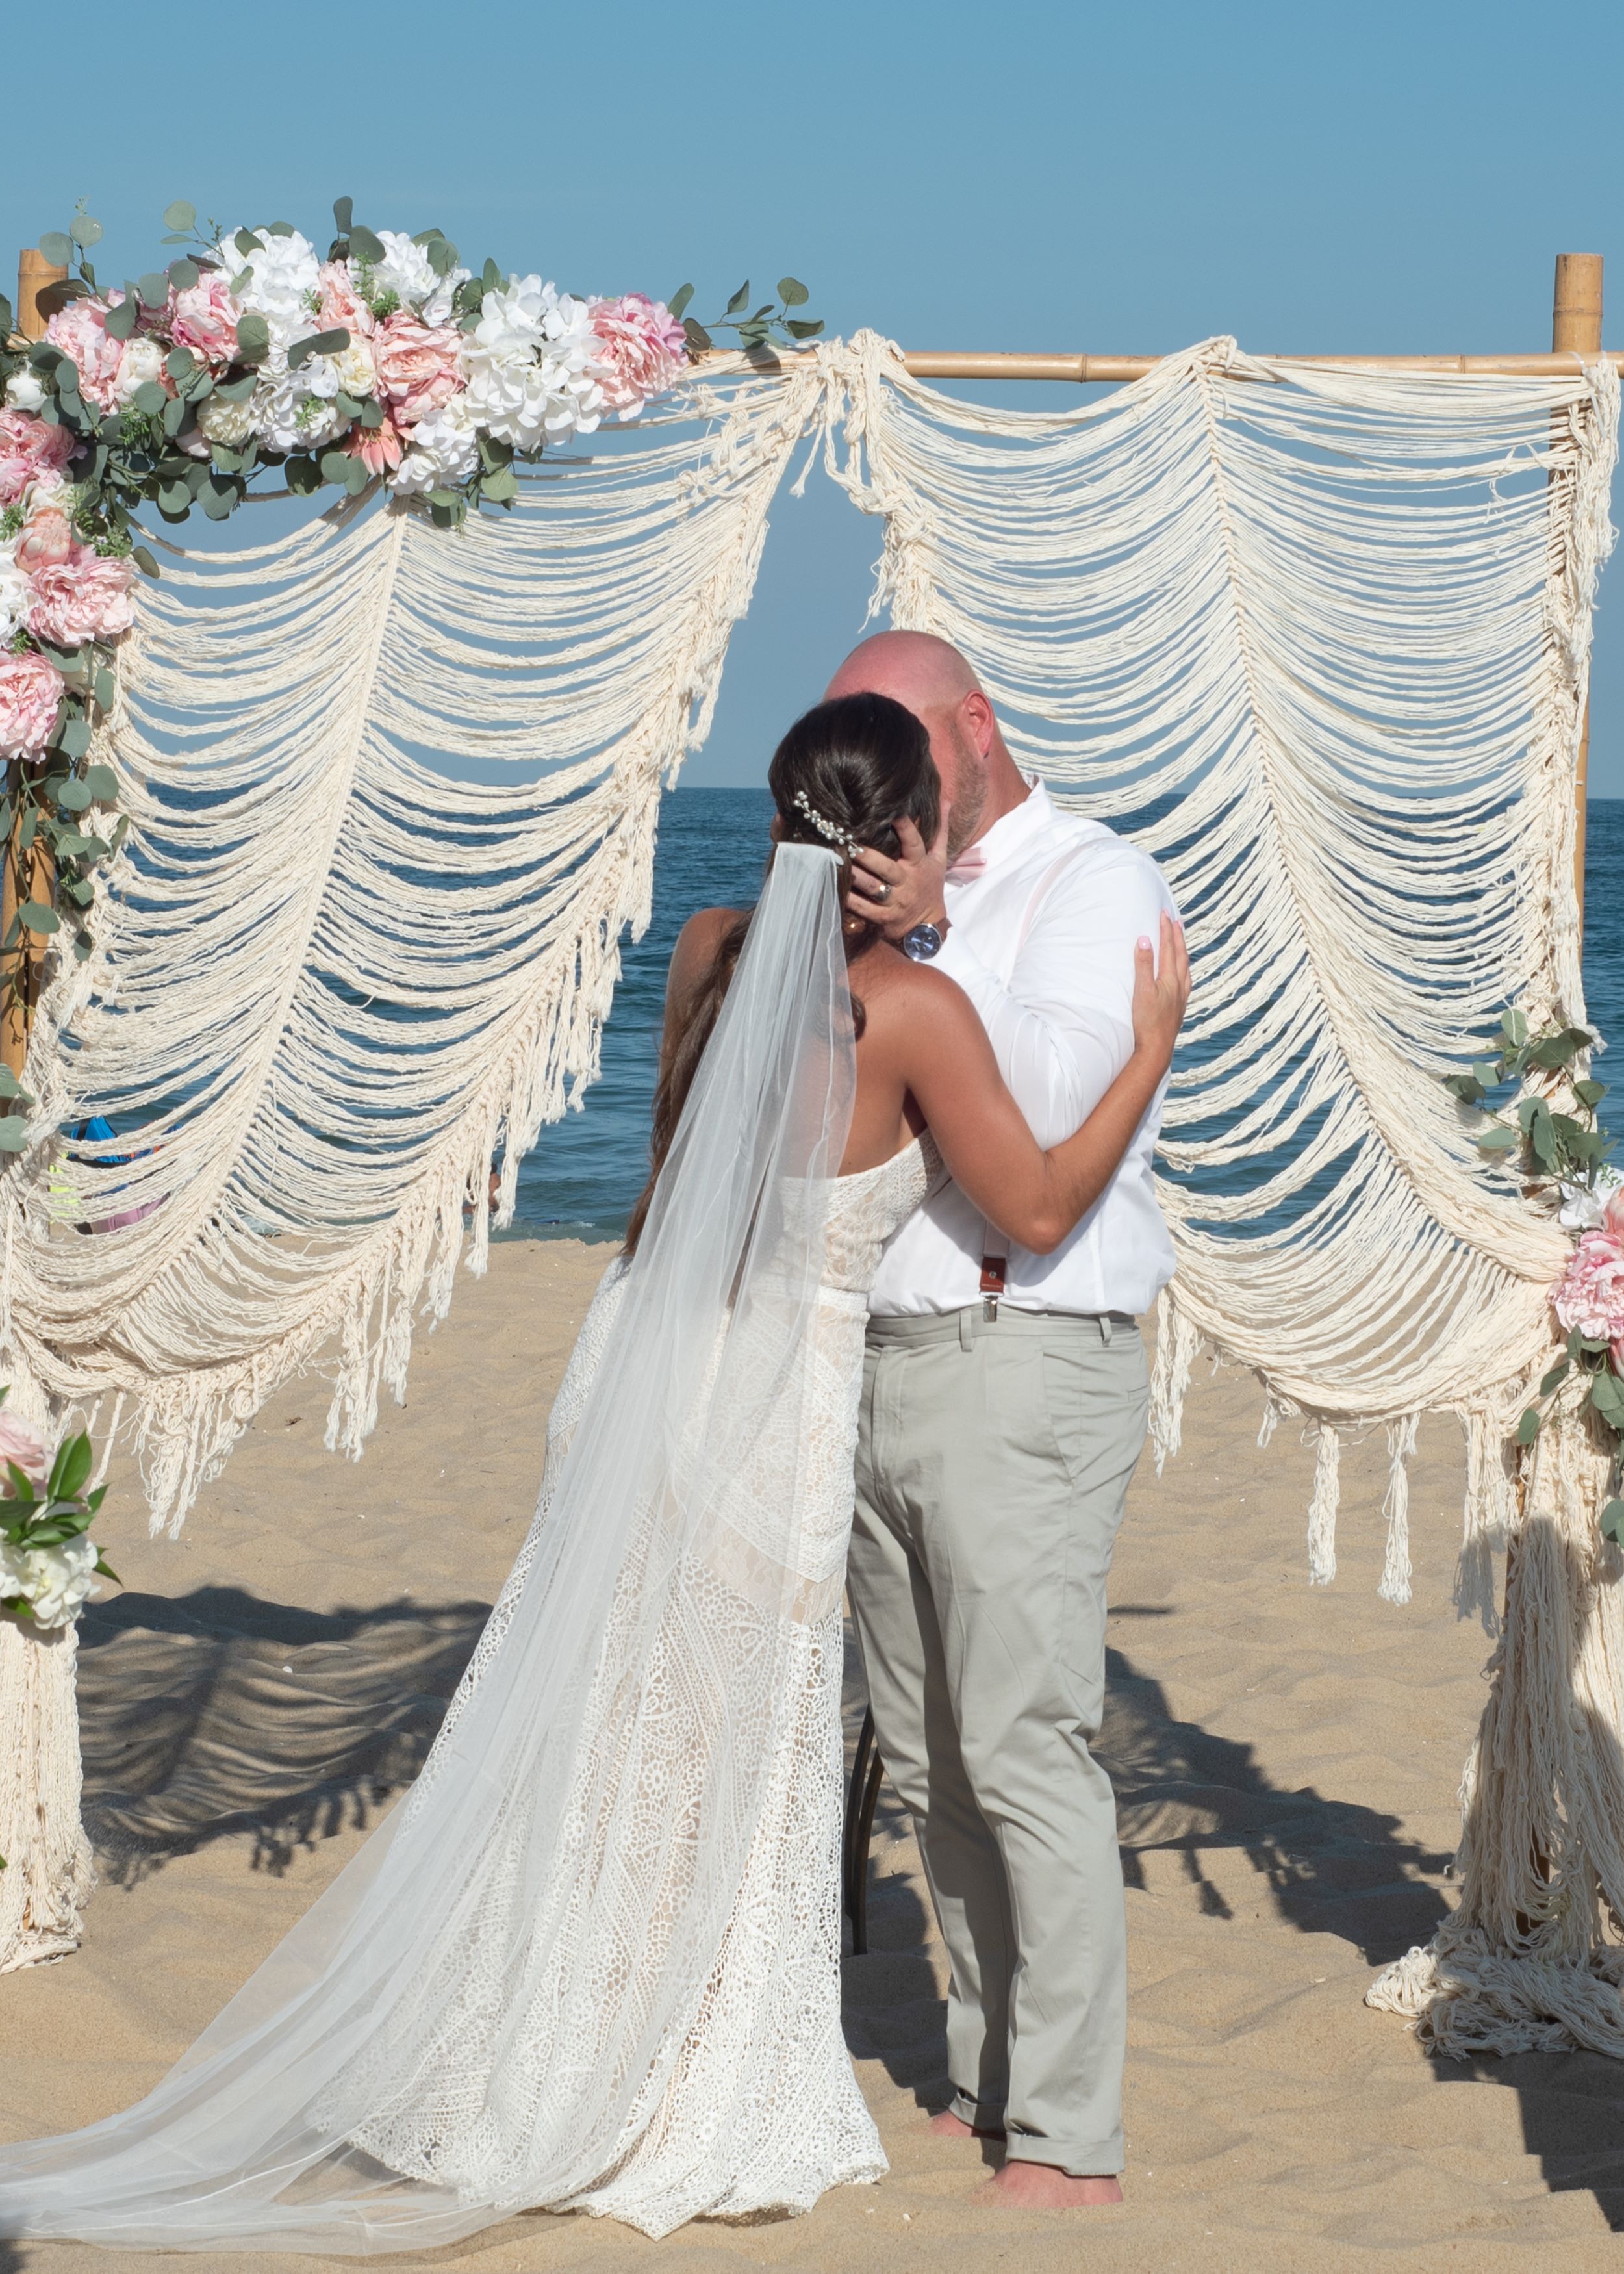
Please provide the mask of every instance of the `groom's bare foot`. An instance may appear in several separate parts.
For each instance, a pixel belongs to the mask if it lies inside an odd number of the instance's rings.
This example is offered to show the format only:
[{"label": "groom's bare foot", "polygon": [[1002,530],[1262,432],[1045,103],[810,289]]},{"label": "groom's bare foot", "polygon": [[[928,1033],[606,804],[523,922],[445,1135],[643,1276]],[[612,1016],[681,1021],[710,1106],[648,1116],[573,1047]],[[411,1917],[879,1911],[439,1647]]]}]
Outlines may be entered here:
[{"label": "groom's bare foot", "polygon": [[1114,2175],[1073,2176],[1055,2166],[1016,2158],[1006,2163],[991,2179],[975,2190],[972,2199],[1011,2209],[1083,2209],[1115,2204],[1124,2201],[1120,2182]]},{"label": "groom's bare foot", "polygon": [[1002,2127],[981,2127],[970,2126],[949,2109],[929,2119],[928,2128],[936,2136],[963,2140],[980,2139],[1004,2140],[1007,2135]]}]

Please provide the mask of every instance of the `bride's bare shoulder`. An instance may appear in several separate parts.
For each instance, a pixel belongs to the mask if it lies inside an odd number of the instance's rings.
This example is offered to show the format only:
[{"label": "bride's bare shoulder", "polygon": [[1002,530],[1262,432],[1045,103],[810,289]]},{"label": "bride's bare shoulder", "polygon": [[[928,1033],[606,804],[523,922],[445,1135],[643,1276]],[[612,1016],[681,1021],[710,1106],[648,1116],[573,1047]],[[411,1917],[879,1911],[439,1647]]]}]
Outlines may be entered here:
[{"label": "bride's bare shoulder", "polygon": [[903,1030],[922,1020],[928,1029],[954,1031],[966,1017],[974,1021],[977,1016],[966,995],[955,981],[929,964],[913,961],[888,942],[878,943],[851,969],[853,989],[884,1028]]},{"label": "bride's bare shoulder", "polygon": [[670,966],[669,988],[671,991],[686,991],[700,980],[713,961],[723,937],[743,913],[733,907],[712,907],[700,909],[688,918],[679,936]]}]

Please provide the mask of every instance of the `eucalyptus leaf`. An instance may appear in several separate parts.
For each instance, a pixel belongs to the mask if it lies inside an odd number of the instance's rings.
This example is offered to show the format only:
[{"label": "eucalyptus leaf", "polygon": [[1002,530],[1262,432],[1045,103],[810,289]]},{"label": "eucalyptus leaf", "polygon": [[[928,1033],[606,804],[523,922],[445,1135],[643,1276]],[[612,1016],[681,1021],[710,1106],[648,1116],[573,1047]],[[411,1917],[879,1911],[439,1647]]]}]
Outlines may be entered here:
[{"label": "eucalyptus leaf", "polygon": [[162,216],[164,227],[171,231],[190,231],[195,227],[197,219],[196,209],[191,202],[184,200],[177,200],[165,207]]},{"label": "eucalyptus leaf", "polygon": [[26,1121],[19,1117],[9,1116],[0,1120],[0,1154],[19,1154],[25,1149],[27,1142],[27,1129]]},{"label": "eucalyptus leaf", "polygon": [[60,921],[55,910],[38,901],[29,900],[20,905],[18,911],[19,919],[26,929],[37,934],[50,935],[60,930]]},{"label": "eucalyptus leaf", "polygon": [[132,399],[132,406],[146,416],[157,417],[161,415],[171,399],[158,381],[149,380],[142,382],[136,391]]},{"label": "eucalyptus leaf", "polygon": [[192,492],[185,483],[165,483],[158,490],[157,501],[161,513],[171,520],[183,518],[189,513],[192,502]]},{"label": "eucalyptus leaf", "polygon": [[748,305],[750,293],[748,279],[735,291],[726,305],[726,314],[729,316],[736,315]]},{"label": "eucalyptus leaf", "polygon": [[258,382],[255,375],[251,373],[226,381],[216,381],[214,392],[217,399],[236,403],[243,403],[251,397]]},{"label": "eucalyptus leaf", "polygon": [[426,253],[428,263],[433,274],[442,280],[455,265],[455,248],[444,238],[437,235],[427,244]]},{"label": "eucalyptus leaf", "polygon": [[1624,1382],[1607,1367],[1596,1374],[1592,1380],[1591,1401],[1597,1412],[1615,1430],[1624,1432]]},{"label": "eucalyptus leaf", "polygon": [[337,327],[311,335],[293,343],[288,350],[287,362],[289,369],[300,368],[313,354],[331,355],[341,352],[350,344],[350,335],[346,328]]},{"label": "eucalyptus leaf", "polygon": [[793,276],[780,278],[778,287],[780,301],[788,308],[805,305],[810,297],[807,287]]},{"label": "eucalyptus leaf", "polygon": [[1529,1030],[1526,1018],[1521,1011],[1512,1008],[1502,1014],[1501,1028],[1507,1040],[1515,1049],[1519,1049],[1527,1042]]},{"label": "eucalyptus leaf", "polygon": [[693,282],[685,282],[673,294],[667,305],[669,313],[673,318],[680,320],[692,299],[695,289]]},{"label": "eucalyptus leaf", "polygon": [[379,265],[387,259],[387,250],[380,238],[370,230],[362,225],[355,225],[349,231],[350,256],[370,265]]},{"label": "eucalyptus leaf", "polygon": [[1599,1529],[1603,1537],[1616,1543],[1624,1543],[1624,1499],[1613,1497],[1603,1506],[1599,1517]]},{"label": "eucalyptus leaf", "polygon": [[10,1067],[0,1065],[0,1099],[9,1100],[25,1098],[30,1103],[34,1102],[22,1089],[17,1075]]},{"label": "eucalyptus leaf", "polygon": [[86,249],[99,242],[103,235],[102,224],[88,215],[78,215],[70,226],[70,235],[74,244],[82,249]]},{"label": "eucalyptus leaf", "polygon": [[1516,1434],[1516,1441],[1519,1445],[1527,1446],[1532,1443],[1538,1434],[1543,1421],[1538,1408],[1531,1406],[1524,1411],[1521,1418]]},{"label": "eucalyptus leaf", "polygon": [[785,328],[795,340],[805,340],[816,337],[824,330],[824,320],[803,320],[791,319],[786,321]]},{"label": "eucalyptus leaf", "polygon": [[55,267],[66,267],[71,259],[73,252],[72,240],[64,231],[55,230],[47,232],[39,239],[37,249],[46,260]]},{"label": "eucalyptus leaf", "polygon": [[1607,1085],[1594,1080],[1587,1079],[1574,1082],[1575,1095],[1586,1108],[1595,1108],[1607,1093]]},{"label": "eucalyptus leaf", "polygon": [[169,263],[168,270],[169,278],[177,291],[188,290],[199,282],[200,270],[196,261],[187,256],[183,256]]},{"label": "eucalyptus leaf", "polygon": [[138,298],[127,296],[124,300],[108,309],[104,320],[104,327],[109,336],[127,342],[134,333],[139,313],[139,304]]},{"label": "eucalyptus leaf", "polygon": [[695,319],[686,318],[683,321],[683,328],[686,341],[689,348],[699,352],[709,352],[714,344],[710,333]]},{"label": "eucalyptus leaf", "polygon": [[164,433],[172,439],[177,435],[187,421],[190,407],[183,398],[177,396],[166,401],[162,416],[162,423]]},{"label": "eucalyptus leaf", "polygon": [[1502,1126],[1498,1126],[1485,1133],[1478,1141],[1480,1150],[1490,1153],[1504,1153],[1515,1150],[1520,1141],[1516,1133]]},{"label": "eucalyptus leaf", "polygon": [[283,470],[288,486],[295,495],[303,496],[312,494],[322,486],[321,470],[307,454],[297,454],[288,457]]},{"label": "eucalyptus leaf", "polygon": [[482,484],[482,493],[485,498],[498,503],[507,502],[515,497],[518,492],[518,479],[511,467],[495,469],[485,476]]},{"label": "eucalyptus leaf", "polygon": [[141,573],[155,581],[162,574],[157,560],[146,546],[137,546],[132,548],[131,558]]},{"label": "eucalyptus leaf", "polygon": [[94,801],[103,805],[116,802],[118,794],[117,778],[113,768],[106,764],[96,764],[87,767],[85,778]]},{"label": "eucalyptus leaf", "polygon": [[342,486],[346,483],[350,467],[354,463],[345,452],[336,449],[328,449],[323,453],[320,461],[321,477],[327,483]]},{"label": "eucalyptus leaf", "polygon": [[340,236],[349,236],[351,232],[353,215],[353,198],[347,196],[342,196],[335,200],[333,209],[336,230]]},{"label": "eucalyptus leaf", "polygon": [[236,508],[239,494],[236,485],[228,475],[208,479],[199,493],[198,501],[207,517],[217,521],[226,520]]}]

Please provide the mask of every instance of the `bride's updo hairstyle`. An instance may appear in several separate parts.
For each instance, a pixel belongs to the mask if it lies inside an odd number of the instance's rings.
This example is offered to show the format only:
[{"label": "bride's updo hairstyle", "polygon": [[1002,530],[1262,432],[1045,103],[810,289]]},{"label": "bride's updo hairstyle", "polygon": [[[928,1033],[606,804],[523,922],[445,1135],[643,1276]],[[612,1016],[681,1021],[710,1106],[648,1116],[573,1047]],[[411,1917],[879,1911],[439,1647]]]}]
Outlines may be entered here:
[{"label": "bride's updo hairstyle", "polygon": [[[925,727],[908,708],[883,696],[864,692],[825,701],[793,724],[774,754],[767,777],[777,807],[771,826],[774,840],[820,846],[841,856],[836,882],[842,907],[850,886],[853,843],[895,858],[901,849],[895,823],[906,815],[928,845],[935,841],[940,821],[940,786]],[[673,1015],[653,1104],[650,1178],[630,1217],[625,1245],[628,1254],[635,1252],[658,1175],[748,932],[748,913],[728,926],[718,940],[713,961]],[[846,914],[842,929],[848,965],[879,938],[879,927]],[[853,997],[855,1032],[862,1032],[863,1005]]]}]

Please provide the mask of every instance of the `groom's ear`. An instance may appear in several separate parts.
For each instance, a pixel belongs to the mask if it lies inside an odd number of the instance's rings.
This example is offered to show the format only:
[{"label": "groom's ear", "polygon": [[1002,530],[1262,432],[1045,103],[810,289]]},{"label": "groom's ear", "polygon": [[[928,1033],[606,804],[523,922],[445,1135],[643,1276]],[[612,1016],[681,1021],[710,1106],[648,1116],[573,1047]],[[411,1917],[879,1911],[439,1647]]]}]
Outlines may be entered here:
[{"label": "groom's ear", "polygon": [[962,700],[960,714],[966,725],[976,749],[984,759],[990,752],[997,732],[996,714],[989,700],[982,689],[973,689]]}]

